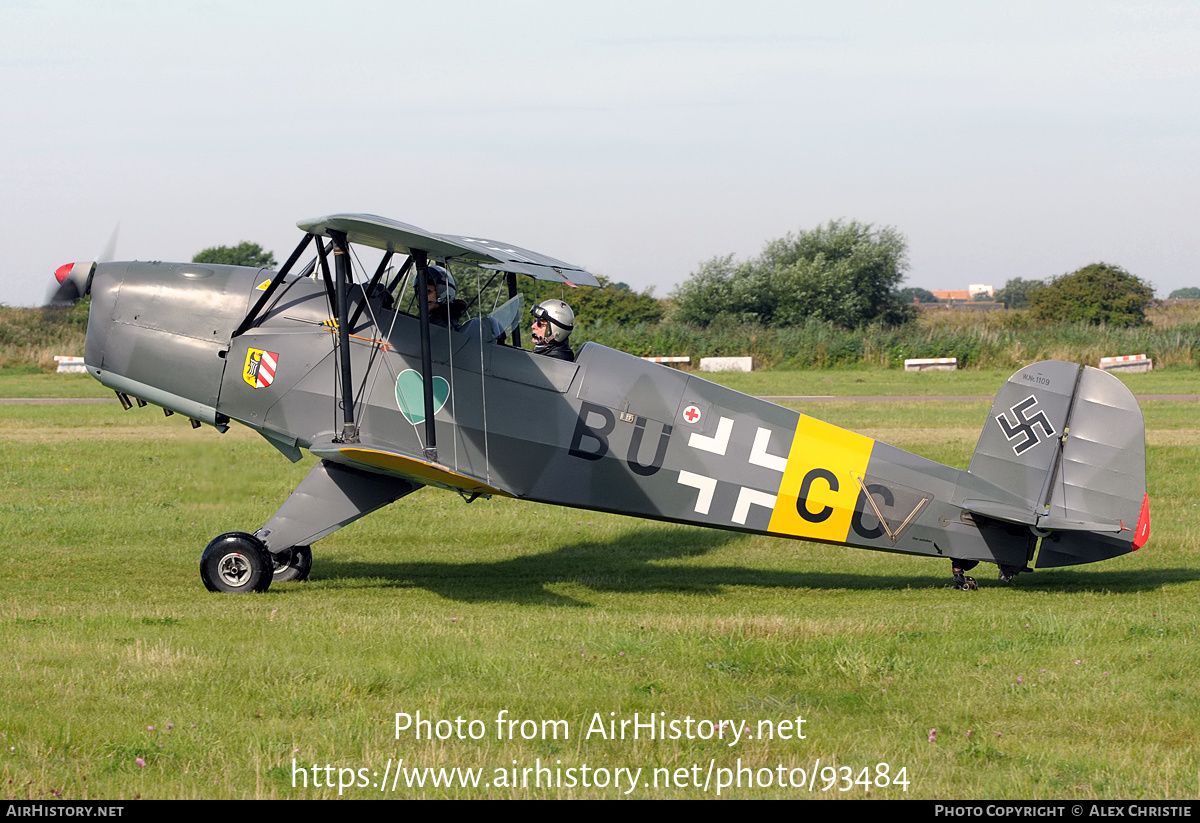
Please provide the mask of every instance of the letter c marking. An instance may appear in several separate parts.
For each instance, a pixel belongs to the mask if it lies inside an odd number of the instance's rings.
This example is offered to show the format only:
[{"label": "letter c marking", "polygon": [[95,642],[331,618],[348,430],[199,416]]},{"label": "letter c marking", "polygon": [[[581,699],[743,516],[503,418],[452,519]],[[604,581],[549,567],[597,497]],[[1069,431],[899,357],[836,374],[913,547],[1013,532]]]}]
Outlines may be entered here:
[{"label": "letter c marking", "polygon": [[837,478],[831,471],[821,468],[814,468],[804,476],[799,491],[796,506],[798,514],[805,520],[811,523],[820,523],[828,519],[833,512],[833,507],[825,506],[821,510],[814,512],[808,509],[807,500],[811,485],[816,478],[824,479],[828,484],[831,491],[837,492],[839,487]]}]

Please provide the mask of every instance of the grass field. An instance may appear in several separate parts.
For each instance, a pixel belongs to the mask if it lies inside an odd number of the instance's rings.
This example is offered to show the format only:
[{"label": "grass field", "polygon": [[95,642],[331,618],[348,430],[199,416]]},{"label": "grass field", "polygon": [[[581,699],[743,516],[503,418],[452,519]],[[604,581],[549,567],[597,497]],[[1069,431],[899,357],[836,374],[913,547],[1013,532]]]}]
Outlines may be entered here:
[{"label": "grass field", "polygon": [[[909,373],[901,370],[829,369],[818,371],[798,371],[776,370],[747,373],[714,373],[701,376],[748,394],[763,396],[943,396],[992,396],[1012,373],[1008,370],[982,370]],[[52,373],[17,373],[0,371],[0,398],[36,397],[49,398],[111,398],[113,393],[88,375],[60,375]],[[1117,374],[1136,395],[1197,395],[1200,391],[1200,370],[1183,367],[1140,374]]]},{"label": "grass field", "polygon": [[[723,797],[1178,799],[1200,795],[1200,569],[1197,565],[1200,440],[1195,403],[1146,402],[1152,525],[1150,543],[1138,553],[1101,564],[1023,575],[1009,588],[981,574],[980,592],[949,589],[949,563],[677,526],[497,499],[467,505],[449,493],[424,490],[317,543],[312,579],[244,597],[208,594],[198,578],[199,553],[218,532],[255,529],[306,473],[246,430],[197,430],[152,408],[124,412],[113,403],[0,407],[4,468],[0,506],[0,646],[8,663],[0,675],[0,777],[9,798],[612,797],[716,797],[719,780]],[[988,404],[807,402],[802,411],[950,464],[965,468]],[[989,394],[1007,374],[983,388],[895,391],[893,373],[861,372],[847,378],[861,392],[751,391],[784,394]],[[636,715],[664,723],[669,739],[600,735]],[[397,729],[397,716],[419,713],[429,727]]]},{"label": "grass field", "polygon": [[[777,370],[742,373],[705,374],[701,376],[748,394],[763,396],[932,396],[993,396],[1013,372],[1007,369],[912,373],[897,369],[832,369],[820,371],[793,371]],[[1185,367],[1137,374],[1118,374],[1119,378],[1137,395],[1196,395],[1200,390],[1200,370]]]}]

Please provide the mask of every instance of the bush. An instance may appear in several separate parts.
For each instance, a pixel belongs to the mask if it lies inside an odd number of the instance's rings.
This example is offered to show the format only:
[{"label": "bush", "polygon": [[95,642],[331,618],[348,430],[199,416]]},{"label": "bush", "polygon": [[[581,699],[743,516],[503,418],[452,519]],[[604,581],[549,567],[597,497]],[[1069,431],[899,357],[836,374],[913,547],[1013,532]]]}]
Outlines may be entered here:
[{"label": "bush", "polygon": [[1150,286],[1120,267],[1102,263],[1097,263],[1056,278],[1044,287],[1034,291],[1028,296],[1035,318],[1049,322],[1083,322],[1093,325],[1105,324],[1123,327],[1146,325],[1146,311],[1153,299],[1153,291]]},{"label": "bush", "polygon": [[235,247],[221,246],[206,248],[194,256],[192,262],[252,267],[257,268],[273,268],[276,264],[273,253],[263,250],[259,244],[243,241]]},{"label": "bush", "polygon": [[714,258],[701,264],[700,268],[671,294],[677,307],[673,319],[705,327],[718,321],[749,322],[769,327],[795,326],[815,319],[851,329],[878,320],[887,323],[904,323],[916,316],[914,307],[904,304],[898,288],[907,267],[906,240],[891,226],[880,229],[854,221],[832,221],[825,226],[768,242],[760,256],[746,262],[736,262],[732,255]]},{"label": "bush", "polygon": [[0,370],[27,370],[31,367],[45,371],[54,371],[57,365],[53,359],[55,355],[83,355],[90,300],[86,298],[71,307],[23,308],[0,307]]},{"label": "bush", "polygon": [[1200,287],[1185,287],[1173,291],[1169,294],[1168,299],[1200,299]]}]

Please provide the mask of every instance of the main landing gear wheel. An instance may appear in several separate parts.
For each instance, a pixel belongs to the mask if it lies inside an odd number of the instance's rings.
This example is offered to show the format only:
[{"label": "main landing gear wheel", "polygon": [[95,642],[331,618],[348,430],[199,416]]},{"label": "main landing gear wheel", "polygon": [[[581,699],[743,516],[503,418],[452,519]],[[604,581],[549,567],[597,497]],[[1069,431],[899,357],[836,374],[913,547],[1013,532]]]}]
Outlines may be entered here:
[{"label": "main landing gear wheel", "polygon": [[954,588],[963,591],[971,591],[978,590],[978,583],[974,578],[964,573],[974,568],[978,563],[978,561],[962,560],[952,560],[952,572],[954,580]]},{"label": "main landing gear wheel", "polygon": [[277,582],[304,581],[308,579],[312,565],[312,554],[310,546],[294,546],[272,556],[273,562],[273,580]]},{"label": "main landing gear wheel", "polygon": [[229,593],[264,592],[268,589],[273,579],[273,559],[263,543],[252,535],[240,532],[230,532],[218,536],[209,543],[202,555],[200,566],[202,580],[209,591]]}]

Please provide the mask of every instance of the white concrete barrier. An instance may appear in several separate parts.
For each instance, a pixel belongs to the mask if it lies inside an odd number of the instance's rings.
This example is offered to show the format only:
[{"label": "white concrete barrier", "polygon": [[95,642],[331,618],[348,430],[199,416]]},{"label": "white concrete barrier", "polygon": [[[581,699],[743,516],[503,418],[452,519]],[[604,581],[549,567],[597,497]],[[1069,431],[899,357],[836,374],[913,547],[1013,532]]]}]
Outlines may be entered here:
[{"label": "white concrete barrier", "polygon": [[54,360],[58,363],[57,369],[57,373],[86,373],[84,358],[79,356],[54,356]]},{"label": "white concrete barrier", "polygon": [[916,358],[914,359],[906,359],[904,362],[905,371],[952,371],[957,370],[957,358]]},{"label": "white concrete barrier", "polygon": [[700,371],[705,372],[733,371],[744,372],[752,372],[752,356],[742,357],[708,357],[700,359]]},{"label": "white concrete barrier", "polygon": [[1100,358],[1100,369],[1107,371],[1138,372],[1152,372],[1152,360],[1143,354],[1124,356],[1104,357]]}]

